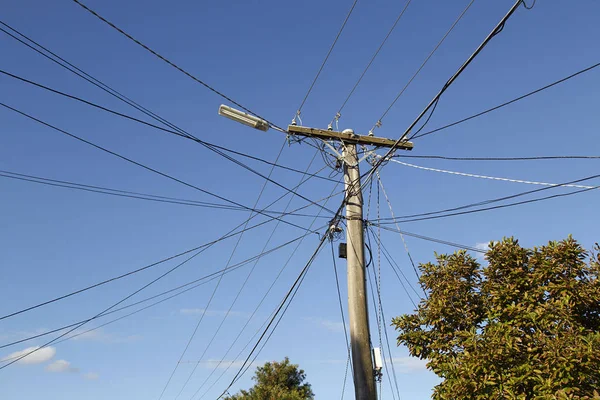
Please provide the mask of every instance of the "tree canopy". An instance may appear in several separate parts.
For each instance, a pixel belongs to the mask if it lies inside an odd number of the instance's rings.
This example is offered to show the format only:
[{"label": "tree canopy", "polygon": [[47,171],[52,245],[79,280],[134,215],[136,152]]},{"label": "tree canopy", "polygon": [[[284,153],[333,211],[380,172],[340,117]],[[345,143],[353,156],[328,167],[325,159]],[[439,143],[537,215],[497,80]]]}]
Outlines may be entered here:
[{"label": "tree canopy", "polygon": [[600,263],[597,243],[594,252],[586,252],[576,241],[570,238],[532,249],[522,248],[514,237],[490,244],[486,255],[487,267],[462,250],[450,255],[436,255],[437,263],[420,264],[420,283],[429,296],[420,302],[414,314],[403,315],[394,319],[393,323],[399,332],[398,342],[407,346],[411,355],[428,360],[428,368],[444,380],[434,388],[433,399],[599,399],[600,383]]},{"label": "tree canopy", "polygon": [[224,398],[226,400],[313,400],[314,396],[310,384],[305,382],[306,376],[305,372],[296,365],[291,363],[287,357],[281,362],[267,362],[262,366],[258,367],[253,378],[255,385],[247,391],[242,389],[238,394]]}]

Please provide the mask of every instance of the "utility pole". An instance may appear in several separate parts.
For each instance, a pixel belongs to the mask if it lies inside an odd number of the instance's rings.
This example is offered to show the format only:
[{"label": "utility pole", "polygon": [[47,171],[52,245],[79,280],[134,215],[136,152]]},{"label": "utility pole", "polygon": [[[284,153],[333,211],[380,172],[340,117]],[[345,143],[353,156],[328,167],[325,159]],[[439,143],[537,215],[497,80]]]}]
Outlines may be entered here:
[{"label": "utility pole", "polygon": [[[378,147],[412,150],[413,144],[407,141],[402,141],[398,143],[394,140],[372,136],[356,135],[353,130],[348,129],[341,132],[298,126],[293,124],[288,127],[288,134],[315,138],[330,141],[338,141],[342,143],[343,149],[342,155],[338,155],[343,163],[346,196],[347,250],[348,307],[349,311],[350,335],[356,400],[377,400],[374,369],[371,349],[366,284],[366,272],[364,250],[363,201],[357,150],[357,145],[368,145]],[[269,127],[268,122],[256,117],[222,105],[219,110],[220,114],[236,121],[260,130],[266,131]]]},{"label": "utility pole", "polygon": [[[343,151],[341,159],[343,163],[346,197],[346,208],[347,242],[346,253],[347,257],[348,303],[350,330],[350,335],[356,400],[377,400],[374,368],[371,349],[366,282],[366,272],[364,250],[363,202],[357,147],[360,144],[391,148],[396,141],[377,137],[356,135],[353,130],[349,129],[339,132],[290,125],[287,130],[292,134],[318,138],[326,140],[339,140],[343,146]],[[401,142],[396,148],[412,150],[413,145],[409,142]]]},{"label": "utility pole", "polygon": [[[344,175],[346,195],[347,278],[348,292],[348,306],[355,391],[357,400],[377,400],[375,378],[372,357],[370,335],[368,320],[368,311],[364,249],[363,212],[363,198],[362,194],[356,144],[344,144],[343,151]],[[349,133],[350,129],[343,132]]]}]

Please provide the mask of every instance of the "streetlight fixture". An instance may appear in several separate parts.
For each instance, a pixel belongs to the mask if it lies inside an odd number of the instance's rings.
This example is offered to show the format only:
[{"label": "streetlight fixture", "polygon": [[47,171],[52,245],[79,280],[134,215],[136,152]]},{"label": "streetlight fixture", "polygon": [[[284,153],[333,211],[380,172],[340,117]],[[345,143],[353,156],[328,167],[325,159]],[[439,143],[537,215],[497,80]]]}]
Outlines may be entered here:
[{"label": "streetlight fixture", "polygon": [[262,119],[225,105],[221,105],[218,110],[219,115],[226,117],[232,120],[243,124],[262,131],[268,131],[269,127],[269,123]]}]

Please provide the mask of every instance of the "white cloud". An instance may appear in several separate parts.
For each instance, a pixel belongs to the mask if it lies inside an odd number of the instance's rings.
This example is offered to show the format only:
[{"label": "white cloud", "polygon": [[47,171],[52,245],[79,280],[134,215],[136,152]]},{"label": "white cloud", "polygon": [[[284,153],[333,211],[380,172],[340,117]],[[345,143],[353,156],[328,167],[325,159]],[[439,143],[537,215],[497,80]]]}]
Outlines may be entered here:
[{"label": "white cloud", "polygon": [[95,380],[99,379],[99,375],[96,373],[92,372],[88,372],[88,373],[83,374],[84,379],[89,380]]},{"label": "white cloud", "polygon": [[56,349],[53,347],[49,347],[41,348],[38,346],[34,347],[30,347],[23,350],[12,353],[5,357],[0,360],[0,362],[11,361],[27,354],[33,352],[33,353],[17,361],[18,364],[23,364],[27,365],[44,363],[44,362],[48,361],[54,357],[56,353]]},{"label": "white cloud", "polygon": [[62,360],[57,360],[46,366],[45,369],[46,371],[56,373],[71,372],[76,373],[74,372],[79,372],[79,368],[72,367],[70,362],[60,359]]},{"label": "white cloud", "polygon": [[418,371],[426,369],[427,360],[422,360],[418,358],[414,357],[407,356],[405,357],[398,357],[392,358],[394,365],[398,366],[399,372],[406,373]]},{"label": "white cloud", "polygon": [[202,308],[184,308],[179,311],[181,315],[200,315],[204,313],[206,317],[222,316],[226,316],[227,314],[232,317],[249,318],[250,314],[242,312],[236,311],[229,311],[229,314],[227,311],[215,310],[206,310]]}]

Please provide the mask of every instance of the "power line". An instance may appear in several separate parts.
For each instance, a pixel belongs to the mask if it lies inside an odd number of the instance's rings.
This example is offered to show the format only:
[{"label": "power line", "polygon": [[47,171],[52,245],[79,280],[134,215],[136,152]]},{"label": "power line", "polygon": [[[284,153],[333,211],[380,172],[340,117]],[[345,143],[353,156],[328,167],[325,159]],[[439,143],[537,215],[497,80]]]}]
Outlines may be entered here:
[{"label": "power line", "polygon": [[[457,243],[417,234],[403,230],[400,231],[405,235],[424,240],[446,245],[457,248],[471,251],[484,254],[486,253],[486,251],[470,246],[459,244]],[[389,231],[398,233],[400,230],[387,227],[382,223],[373,223],[367,221],[370,225],[375,226],[380,226],[381,228]]]},{"label": "power line", "polygon": [[[488,35],[484,40],[455,73],[444,85],[435,97],[431,101],[428,105],[406,130],[399,141],[403,140],[417,124],[433,106],[432,115],[438,102],[442,95],[452,84],[483,49],[492,39],[502,31],[506,23],[516,10],[522,3],[522,0],[517,0],[506,14]],[[419,133],[425,126],[425,125],[431,117],[431,114],[426,122],[421,127],[418,131],[413,134],[409,140]]]},{"label": "power line", "polygon": [[[201,140],[188,133],[184,135],[178,132],[171,131],[146,122],[106,108],[95,104],[77,97],[66,94],[36,83],[6,72],[4,71],[0,71],[6,75],[48,90],[85,103],[92,106],[97,107],[103,110],[155,128],[175,134],[179,136],[183,136],[200,144],[210,150],[245,169],[287,191],[292,191],[278,182],[253,169],[247,165],[217,149],[216,146]],[[309,202],[313,201],[296,192],[293,193],[293,194]],[[9,108],[33,119],[40,123],[41,121],[5,105],[5,107]],[[51,127],[49,124],[43,123],[47,126]],[[277,165],[277,163],[269,163],[272,164]],[[331,213],[333,213],[331,210],[327,210]]]},{"label": "power line", "polygon": [[[411,254],[409,250],[403,234],[399,233],[406,252],[414,272],[417,278],[420,278],[414,262]],[[394,219],[395,217],[391,203],[384,186],[378,171],[376,171],[376,175],[378,179],[379,184],[383,192],[391,214]],[[400,226],[396,223],[396,226],[399,232],[400,230]]]},{"label": "power line", "polygon": [[[72,95],[11,73],[0,69],[0,73],[12,78],[48,91],[61,96],[69,98],[112,114],[153,128],[188,139],[203,145],[213,152],[216,149],[254,160],[286,170],[298,173],[305,174],[300,170],[270,162],[264,159],[241,152],[237,151],[202,140],[179,128],[176,130],[165,128],[134,117],[111,109],[77,96]],[[334,179],[317,175],[312,175],[316,178],[336,182]]]},{"label": "power line", "polygon": [[295,123],[296,116],[300,116],[303,107],[315,84],[318,79],[334,48],[346,25],[358,1],[359,0],[354,0],[352,5],[344,20],[342,25],[329,49],[329,50],[318,71],[310,86],[299,107],[293,120]]},{"label": "power line", "polygon": [[[373,307],[377,317],[380,350],[382,350],[382,354],[384,365],[387,371],[387,365],[385,357],[385,349],[383,348],[383,344],[381,332],[383,327],[389,351],[389,341],[385,324],[385,319],[383,311],[383,307],[381,297],[381,288],[380,284],[377,284],[377,278],[374,267],[372,269],[373,279],[367,274],[368,279],[373,299]],[[394,390],[391,379],[388,379],[393,400],[397,398],[400,400],[401,396],[399,391],[395,369],[392,364],[392,372],[395,383],[396,391],[395,393]],[[375,297],[375,293],[373,290],[372,280],[376,280],[377,296],[377,300]],[[380,383],[380,399],[382,394],[381,380]],[[380,252],[378,252],[378,264],[380,264]],[[390,363],[392,363],[391,350],[390,352]],[[369,233],[367,230],[367,234],[370,243]],[[380,271],[379,273],[379,281],[381,278]],[[377,303],[378,309],[376,306]]]},{"label": "power line", "polygon": [[[451,216],[460,215],[491,210],[501,208],[509,207],[541,201],[558,197],[568,196],[589,191],[595,189],[599,188],[599,186],[579,190],[564,194],[550,196],[524,201],[486,208],[481,209],[435,216],[435,214],[442,214],[447,212],[456,211],[479,206],[495,203],[535,193],[574,183],[582,182],[600,177],[600,174],[598,174],[549,187],[545,187],[533,190],[522,192],[512,195],[482,201],[448,209],[397,217],[397,219],[404,219],[399,222],[410,222],[441,218]],[[424,217],[422,218],[413,218],[415,217]],[[381,220],[389,220],[389,218]],[[381,222],[385,224],[389,222]]]},{"label": "power line", "polygon": [[377,127],[381,126],[383,118],[388,114],[398,100],[425,66],[438,49],[453,30],[469,9],[471,7],[475,0],[471,0],[464,9],[454,22],[449,29],[425,59],[421,65],[405,85],[389,106],[378,120],[371,130],[372,133]]},{"label": "power line", "polygon": [[[168,290],[144,299],[110,311],[101,315],[100,317],[104,317],[135,306],[184,288],[186,289],[152,304],[127,315],[130,316],[187,292],[214,280],[219,278],[219,276],[232,272],[266,255],[270,254],[287,246],[295,242],[302,240],[311,233],[305,233],[299,237],[268,250],[264,251],[259,254],[237,263],[228,268],[224,268]],[[44,332],[22,339],[5,344],[0,346],[0,349],[8,347],[67,329],[82,323],[87,320],[83,320],[77,322]],[[84,333],[79,333],[76,335],[65,338],[57,343],[59,343],[80,335]],[[102,325],[103,326],[117,321],[124,318],[120,317]],[[85,333],[98,329],[97,327],[84,332]]]},{"label": "power line", "polygon": [[494,111],[538,93],[557,85],[600,66],[600,62],[576,72],[568,76],[553,82],[540,88],[508,101],[478,113],[462,119],[427,132],[412,136],[411,139],[415,139],[426,136],[439,131],[455,126]]},{"label": "power line", "polygon": [[[278,272],[260,301],[254,309],[252,313],[231,344],[222,358],[207,377],[190,398],[193,399],[201,390],[223,362],[253,318],[256,314],[279,279],[281,275],[287,267],[296,253],[303,241],[303,239],[301,239]],[[263,324],[250,340],[240,351],[235,358],[235,361],[227,366],[213,384],[209,388],[201,398],[214,386],[237,360],[249,345],[256,335],[258,335],[268,321],[268,317]],[[315,217],[308,228],[311,229],[316,220]],[[331,196],[336,189],[337,185],[332,191]],[[322,210],[319,210],[319,216]],[[291,204],[291,199],[289,205]]]},{"label": "power line", "polygon": [[[337,291],[337,295],[340,311],[341,318],[343,326],[345,338],[345,342],[347,349],[348,361],[348,365],[351,365],[351,355],[350,342],[347,330],[343,307],[341,292],[340,287],[337,267],[337,263],[333,244],[333,240],[330,240],[333,265],[336,287]],[[343,381],[341,399],[343,399],[347,378],[347,373],[348,369],[346,368]]]},{"label": "power line", "polygon": [[348,102],[354,93],[360,83],[376,58],[395,29],[410,4],[412,0],[408,0],[398,16],[385,37],[380,45],[365,68],[357,81],[338,110],[334,119],[337,120],[341,117],[341,113]]},{"label": "power line", "polygon": [[[8,318],[55,302],[103,285],[143,271],[170,260],[184,255],[200,249],[204,249],[229,238],[242,234],[242,233],[264,225],[276,219],[275,217],[269,217],[271,218],[236,232],[236,230],[244,225],[246,221],[241,223],[224,235],[215,240],[177,254],[146,266],[106,280],[90,285],[89,286],[55,298],[11,313],[0,317],[0,320]],[[331,195],[318,201],[328,200],[332,197],[339,194],[332,191]],[[270,207],[288,194],[285,194],[268,205],[267,208]],[[292,214],[302,209],[309,207],[309,204],[289,212]],[[307,232],[311,234],[319,232],[309,228]],[[286,216],[288,213],[283,213],[281,217]],[[299,183],[299,186],[306,181]]]},{"label": "power line", "polygon": [[385,155],[375,162],[372,168],[366,175],[372,177],[373,173],[378,168],[392,155],[400,143],[404,141],[410,132],[430,109],[432,112],[425,122],[412,137],[413,137],[421,131],[429,120],[433,112],[437,106],[439,100],[442,95],[452,84],[491,40],[494,37],[502,31],[506,22],[522,2],[522,0],[517,0],[505,16],[500,21],[478,47],[448,80],[425,108],[413,122],[390,148]]},{"label": "power line", "polygon": [[[468,214],[504,208],[543,201],[555,198],[564,197],[573,195],[581,193],[600,188],[600,186],[596,186],[591,188],[586,189],[582,189],[568,193],[547,196],[540,198],[511,203],[505,205],[501,205],[479,209],[459,212],[448,214],[429,217],[419,218],[409,220],[405,220],[401,222],[411,222],[427,220],[442,218],[459,215],[463,215]],[[594,177],[600,176],[599,174]]]},{"label": "power line", "polygon": [[266,121],[272,126],[277,127],[277,126],[258,114],[245,107],[231,98],[211,86],[166,58],[118,27],[78,0],[72,0],[84,9],[132,41],[152,54],[184,74],[190,78],[224,99],[250,113]]},{"label": "power line", "polygon": [[[98,186],[77,183],[75,182],[58,180],[8,171],[0,170],[0,177],[8,178],[26,182],[35,183],[55,187],[78,190],[120,197],[144,200],[162,203],[182,205],[214,209],[219,209],[241,211],[247,211],[243,208],[224,204],[198,201],[197,200],[169,197],[137,192],[127,191]],[[259,211],[273,215],[282,215],[284,212],[272,210],[262,209]],[[313,217],[315,215],[299,213],[286,214],[290,216],[307,217]]]},{"label": "power line", "polygon": [[[130,99],[62,58],[33,40],[1,21],[0,23],[27,40],[44,50],[47,54],[29,44],[2,28],[0,30],[16,40],[30,48],[59,65],[89,82],[154,119],[177,131],[178,132],[169,132],[185,137],[203,145],[207,148],[234,163],[288,191],[289,189],[275,181],[269,179],[255,170],[229,156],[217,149],[230,150],[203,141],[191,134],[187,132]],[[99,105],[98,108],[135,121],[160,129],[162,128],[141,120],[113,111]],[[80,100],[87,104],[97,106],[90,102],[75,97],[66,95],[74,99]],[[296,193],[300,198],[305,197]],[[239,156],[243,153],[236,152]],[[55,93],[62,93],[54,90]],[[306,197],[304,199],[310,202]]]},{"label": "power line", "polygon": [[[209,309],[213,299],[219,289],[223,276],[221,276],[218,280],[212,293],[206,305],[203,309],[202,314],[180,357],[159,397],[159,400],[162,398],[175,373],[178,368],[179,364],[185,355],[199,328],[206,314],[206,311]],[[243,237],[243,235],[239,235],[237,240],[229,257],[226,264],[226,268],[228,268],[232,260]],[[206,352],[222,326],[234,305],[232,304],[213,337],[204,352]],[[255,201],[254,208],[256,208],[261,199],[268,182],[265,181]],[[245,281],[235,298],[234,303],[238,298],[255,268],[256,264],[255,264],[249,273]],[[198,363],[192,371],[183,386],[176,399],[180,396],[189,381],[195,372],[198,365]],[[284,140],[274,163],[278,161],[285,147],[286,140]],[[270,170],[268,178],[270,178],[274,170],[274,165]],[[249,222],[249,219],[246,223],[246,226]],[[201,358],[205,355],[203,354]]]},{"label": "power line", "polygon": [[[453,171],[427,167],[420,166],[408,163],[403,162],[396,159],[391,159],[390,161],[397,163],[401,165],[406,166],[417,169],[447,174],[474,178],[508,182],[542,186],[548,186],[553,187],[558,184],[553,183],[515,179],[483,175]],[[592,186],[578,185],[573,185],[565,184],[564,187],[585,188],[592,188]]]},{"label": "power line", "polygon": [[[220,399],[243,374],[243,370],[247,365],[249,366],[248,362],[266,335],[274,321],[279,315],[279,319],[271,332],[271,336],[278,325],[298,290],[308,270],[322,248],[327,238],[327,234],[323,234],[317,247],[286,294],[259,338],[240,368],[228,386],[219,397]],[[265,343],[268,341],[268,337]]]},{"label": "power line", "polygon": [[520,161],[543,160],[570,159],[600,159],[600,156],[541,156],[519,157],[454,157],[434,155],[394,155],[393,158],[408,158],[431,159],[453,160],[460,161]]},{"label": "power line", "polygon": [[[404,273],[385,248],[383,253],[385,258],[397,277],[399,282],[410,301],[416,308],[416,304],[406,286],[409,286],[413,291],[416,295],[419,300],[420,296],[416,290],[412,285]],[[370,238],[369,233],[375,237],[380,248],[383,248],[381,239],[372,231],[372,227],[368,227],[367,232],[367,237],[370,243]],[[406,285],[405,284],[400,277],[401,274],[406,282]]]},{"label": "power line", "polygon": [[[57,127],[30,115],[17,109],[0,102],[0,105],[32,120],[50,128],[73,138],[89,145],[114,156],[152,172],[184,185],[211,196],[243,208],[250,211],[255,211],[251,208],[243,205],[239,203],[216,194],[184,181],[145,165],[131,159],[80,137]],[[298,228],[305,229],[291,222],[285,221],[285,223]],[[263,212],[256,211],[260,214],[269,216]]]}]

